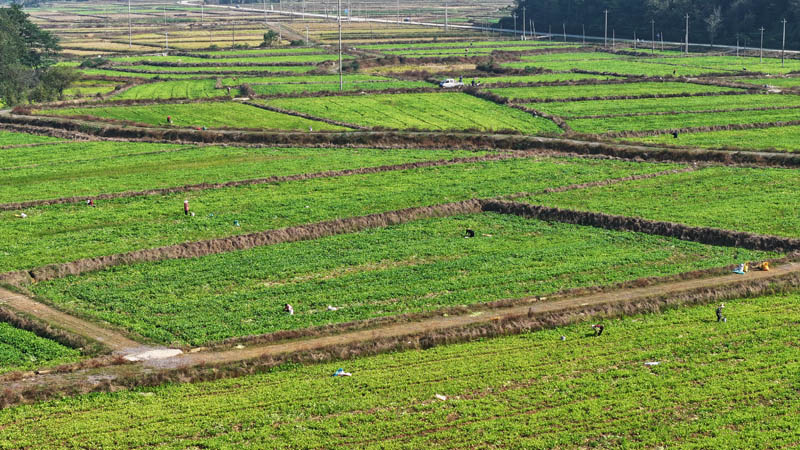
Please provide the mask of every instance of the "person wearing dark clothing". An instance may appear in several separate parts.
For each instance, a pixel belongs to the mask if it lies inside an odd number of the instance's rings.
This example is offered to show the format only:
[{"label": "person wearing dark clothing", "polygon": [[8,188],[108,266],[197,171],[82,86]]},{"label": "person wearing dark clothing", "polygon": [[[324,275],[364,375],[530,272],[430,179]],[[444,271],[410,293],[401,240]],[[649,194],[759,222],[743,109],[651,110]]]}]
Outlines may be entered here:
[{"label": "person wearing dark clothing", "polygon": [[595,332],[595,336],[601,336],[604,330],[604,326],[601,324],[600,324],[591,325]]},{"label": "person wearing dark clothing", "polygon": [[465,238],[471,238],[475,237],[475,233],[474,230],[468,229],[466,231]]},{"label": "person wearing dark clothing", "polygon": [[678,133],[679,132],[675,131],[672,133],[673,137],[673,138],[677,139],[678,137]]},{"label": "person wearing dark clothing", "polygon": [[724,307],[724,302],[717,307],[715,313],[716,311],[717,322],[721,322],[725,320],[724,315],[723,317],[722,312],[725,306]]}]

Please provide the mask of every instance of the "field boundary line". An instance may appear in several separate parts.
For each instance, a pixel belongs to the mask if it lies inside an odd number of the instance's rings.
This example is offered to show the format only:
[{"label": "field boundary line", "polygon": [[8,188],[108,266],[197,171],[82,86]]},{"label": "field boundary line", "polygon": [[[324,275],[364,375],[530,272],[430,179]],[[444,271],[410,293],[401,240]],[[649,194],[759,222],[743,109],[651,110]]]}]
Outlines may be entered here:
[{"label": "field boundary line", "polygon": [[27,270],[19,270],[0,274],[0,281],[14,285],[57,279],[105,269],[113,266],[171,259],[184,259],[297,241],[314,240],[320,238],[410,222],[421,219],[487,212],[517,215],[523,217],[619,231],[635,232],[662,236],[709,245],[746,248],[750,250],[769,251],[784,253],[800,252],[800,239],[781,237],[659,221],[594,212],[569,210],[496,199],[474,199],[422,207],[416,207],[362,216],[344,218],[247,234],[171,245],[103,256],[86,258],[64,263],[52,264]]},{"label": "field boundary line", "polygon": [[686,93],[664,94],[651,94],[619,96],[609,96],[562,98],[532,98],[510,99],[511,102],[523,104],[532,103],[568,103],[584,101],[599,101],[622,100],[659,99],[684,98],[697,97],[713,97],[728,96],[753,95],[761,92],[761,90],[752,90],[748,91],[734,91],[712,92]]},{"label": "field boundary line", "polygon": [[369,148],[385,148],[476,149],[513,150],[539,152],[544,151],[570,153],[581,156],[606,156],[618,158],[649,161],[680,162],[701,162],[725,165],[745,165],[763,167],[800,167],[800,155],[787,152],[773,152],[742,149],[735,151],[696,148],[682,150],[666,147],[625,144],[601,140],[606,135],[579,135],[573,138],[491,133],[380,130],[340,132],[312,132],[232,130],[221,129],[200,131],[188,128],[164,128],[111,124],[102,122],[52,117],[4,114],[0,113],[0,123],[28,125],[42,128],[77,131],[108,140],[121,139],[128,141],[215,144],[321,147],[342,146]]},{"label": "field boundary line", "polygon": [[[230,181],[221,183],[202,183],[138,191],[128,191],[112,193],[106,193],[90,196],[78,196],[0,204],[0,211],[6,211],[41,206],[78,203],[90,200],[105,200],[159,195],[195,191],[219,189],[232,187],[269,184],[325,178],[331,178],[424,168],[516,159],[533,158],[531,154],[511,153],[503,153],[493,155],[426,161],[369,167],[280,176]],[[185,151],[190,149],[160,151],[155,153]]]},{"label": "field boundary line", "polygon": [[600,115],[570,116],[561,116],[567,118],[567,120],[604,119],[609,118],[632,117],[655,116],[664,116],[686,114],[708,114],[732,112],[761,111],[771,111],[795,109],[800,109],[800,105],[795,106],[760,107],[752,108],[713,109],[707,110],[675,111],[657,111],[649,112],[627,113]]},{"label": "field boundary line", "polygon": [[441,316],[410,323],[403,323],[328,336],[213,352],[204,351],[182,354],[177,357],[125,366],[105,366],[90,371],[84,370],[66,375],[57,373],[29,374],[10,380],[0,398],[0,409],[15,405],[92,392],[111,392],[139,387],[157,386],[166,383],[203,382],[263,373],[284,363],[314,364],[338,360],[346,360],[389,352],[426,349],[438,346],[540,330],[591,320],[606,319],[635,314],[654,313],[673,308],[793,291],[800,287],[800,263],[792,263],[774,268],[772,272],[755,272],[742,276],[729,274],[717,277],[677,282],[613,292],[604,292],[546,301],[537,297],[517,299],[515,305],[507,308],[453,316]]},{"label": "field boundary line", "polygon": [[[800,120],[793,120],[791,121],[765,122],[757,123],[732,124],[697,127],[690,127],[674,129],[668,129],[641,131],[630,131],[610,132],[598,135],[608,138],[615,138],[642,137],[655,136],[677,132],[681,134],[687,134],[720,131],[730,131],[759,129],[787,127],[800,125]],[[684,114],[693,114],[690,112]]]},{"label": "field boundary line", "polygon": [[327,118],[323,118],[296,111],[276,107],[264,104],[261,104],[250,101],[243,101],[241,103],[252,107],[286,115],[293,116],[325,123],[337,126],[359,130],[370,130],[371,128],[347,122],[342,122]]}]

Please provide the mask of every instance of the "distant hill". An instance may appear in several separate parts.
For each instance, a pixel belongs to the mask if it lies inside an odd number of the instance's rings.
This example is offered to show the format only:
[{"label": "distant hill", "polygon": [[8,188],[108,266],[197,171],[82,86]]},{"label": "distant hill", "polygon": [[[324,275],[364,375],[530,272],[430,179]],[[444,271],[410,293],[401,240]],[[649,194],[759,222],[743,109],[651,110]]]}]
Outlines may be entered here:
[{"label": "distant hill", "polygon": [[[765,27],[764,46],[771,48],[781,48],[782,19],[787,18],[787,49],[800,49],[800,0],[721,0],[717,1],[695,0],[517,0],[517,28],[522,28],[523,7],[525,7],[526,29],[530,29],[531,20],[535,21],[536,32],[546,32],[551,26],[554,33],[561,33],[565,24],[568,34],[581,34],[581,27],[585,24],[587,35],[602,36],[604,31],[604,10],[608,9],[608,36],[612,37],[612,29],[619,38],[632,39],[635,33],[641,39],[651,39],[651,20],[655,20],[655,34],[664,32],[664,41],[683,41],[685,33],[685,14],[689,14],[690,42],[724,44],[735,44],[738,36],[742,45],[759,46],[760,28]],[[514,29],[513,18],[505,18],[501,23],[504,28]]]}]

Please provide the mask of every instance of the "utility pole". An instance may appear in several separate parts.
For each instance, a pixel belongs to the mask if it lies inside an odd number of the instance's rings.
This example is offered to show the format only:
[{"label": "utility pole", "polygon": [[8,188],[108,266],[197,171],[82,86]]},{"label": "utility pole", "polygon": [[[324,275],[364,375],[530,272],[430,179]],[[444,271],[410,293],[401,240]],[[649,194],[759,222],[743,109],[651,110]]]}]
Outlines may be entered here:
[{"label": "utility pole", "polygon": [[685,17],[686,23],[685,34],[686,50],[686,54],[688,57],[689,51],[689,17],[688,12]]},{"label": "utility pole", "polygon": [[736,52],[736,56],[739,57],[739,47],[740,47],[739,43],[740,39],[738,33],[737,35]]},{"label": "utility pole", "polygon": [[781,59],[782,67],[784,67],[785,59],[785,51],[786,31],[786,26],[787,20],[784,18],[782,21],[783,25],[783,29],[782,48]]},{"label": "utility pole", "polygon": [[266,0],[263,1],[264,11],[265,29],[265,31],[268,27],[268,22],[267,7]]},{"label": "utility pole", "polygon": [[565,43],[567,39],[566,35],[566,32],[565,23],[562,22],[563,40]]},{"label": "utility pole", "polygon": [[607,47],[607,39],[608,35],[607,31],[608,25],[608,11],[607,8],[604,12],[605,19],[604,22],[604,47]]},{"label": "utility pole", "polygon": [[168,42],[168,30],[167,23],[166,6],[163,7],[164,15],[165,35],[165,51],[169,51]]},{"label": "utility pole", "polygon": [[585,24],[582,24],[582,44],[584,44],[585,46],[586,41]]},{"label": "utility pole", "polygon": [[129,35],[129,48],[132,48],[132,35],[131,14],[131,0],[128,0],[128,15]]},{"label": "utility pole", "polygon": [[536,39],[535,22],[534,20],[531,20],[531,27],[533,35],[532,36],[534,40]]},{"label": "utility pole", "polygon": [[339,57],[339,64],[340,86],[340,92],[343,91],[343,79],[342,56],[342,34],[341,11],[341,0],[338,0],[338,14],[337,12],[338,17],[337,22],[338,20],[338,35]]},{"label": "utility pole", "polygon": [[523,9],[522,24],[523,28],[522,33],[523,39],[526,39],[526,7],[523,6],[522,11]]},{"label": "utility pole", "polygon": [[235,47],[235,17],[233,21],[232,19],[232,47]]},{"label": "utility pole", "polygon": [[655,35],[654,28],[655,20],[653,19],[651,19],[651,37],[652,49],[652,53],[655,54]]},{"label": "utility pole", "polygon": [[515,11],[512,16],[514,20],[514,34],[516,37],[517,31],[517,15]]},{"label": "utility pole", "polygon": [[636,32],[634,29],[634,48],[636,51],[637,47],[637,43],[638,45]]},{"label": "utility pole", "polygon": [[400,23],[401,23],[400,16],[400,2],[401,1],[397,0],[396,4],[397,14],[397,22]]},{"label": "utility pole", "polygon": [[764,34],[765,28],[762,26],[760,29],[760,62],[763,63],[763,46]]},{"label": "utility pole", "polygon": [[615,49],[615,29],[616,28],[612,29],[612,49]]},{"label": "utility pole", "polygon": [[445,1],[445,32],[448,33],[449,31],[449,26],[448,7],[448,3],[449,2]]}]

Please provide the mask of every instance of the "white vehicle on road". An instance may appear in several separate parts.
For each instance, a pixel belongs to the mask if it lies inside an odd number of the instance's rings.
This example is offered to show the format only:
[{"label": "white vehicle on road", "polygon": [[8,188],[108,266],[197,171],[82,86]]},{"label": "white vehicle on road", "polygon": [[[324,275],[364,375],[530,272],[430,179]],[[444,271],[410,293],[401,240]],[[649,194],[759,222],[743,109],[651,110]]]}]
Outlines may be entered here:
[{"label": "white vehicle on road", "polygon": [[445,80],[440,82],[439,85],[442,88],[460,88],[465,86],[463,82],[455,80],[456,79],[447,79]]}]

